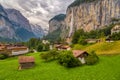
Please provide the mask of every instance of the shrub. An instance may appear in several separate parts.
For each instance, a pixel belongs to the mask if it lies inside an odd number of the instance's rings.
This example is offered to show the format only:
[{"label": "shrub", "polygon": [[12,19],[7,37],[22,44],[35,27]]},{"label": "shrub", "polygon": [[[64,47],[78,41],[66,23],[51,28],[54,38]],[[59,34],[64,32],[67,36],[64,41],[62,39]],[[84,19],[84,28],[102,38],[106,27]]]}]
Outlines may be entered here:
[{"label": "shrub", "polygon": [[43,51],[43,45],[41,44],[40,43],[37,47],[37,51],[39,52]]},{"label": "shrub", "polygon": [[76,58],[73,56],[71,51],[64,51],[64,52],[60,54],[58,61],[60,64],[64,66],[69,68],[74,67],[76,67],[82,65],[80,61]]},{"label": "shrub", "polygon": [[34,50],[29,50],[28,54],[29,53],[34,53]]},{"label": "shrub", "polygon": [[8,54],[4,53],[3,53],[1,54],[0,55],[0,60],[5,59],[9,57]]},{"label": "shrub", "polygon": [[45,60],[46,61],[50,61],[58,59],[59,52],[56,51],[56,50],[52,50],[46,53],[41,54],[41,58]]},{"label": "shrub", "polygon": [[92,65],[96,64],[99,60],[99,57],[95,54],[97,53],[93,52],[85,58],[87,66],[88,65]]}]

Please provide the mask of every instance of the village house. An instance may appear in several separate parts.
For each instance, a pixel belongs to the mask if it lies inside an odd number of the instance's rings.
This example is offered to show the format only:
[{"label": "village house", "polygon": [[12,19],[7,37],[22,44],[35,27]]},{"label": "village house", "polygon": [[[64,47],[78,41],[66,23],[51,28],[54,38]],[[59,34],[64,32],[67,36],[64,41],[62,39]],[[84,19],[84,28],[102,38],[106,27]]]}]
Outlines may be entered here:
[{"label": "village house", "polygon": [[0,44],[0,53],[5,53],[9,55],[10,56],[18,55],[28,53],[29,51],[30,50],[26,47],[22,45],[18,45],[6,44]]},{"label": "village house", "polygon": [[45,44],[49,44],[51,43],[47,40],[42,40],[42,43]]},{"label": "village house", "polygon": [[13,47],[9,50],[11,50],[11,54],[12,56],[15,55],[19,55],[24,54],[29,52],[29,49],[27,47],[23,46],[21,47]]},{"label": "village house", "polygon": [[55,48],[58,50],[69,50],[67,51],[71,50],[71,47],[67,45],[66,45],[58,44],[60,45],[56,45]]},{"label": "village house", "polygon": [[72,39],[73,38],[66,38],[66,43],[68,44],[72,44],[72,41],[71,43]]},{"label": "village house", "polygon": [[34,67],[35,63],[35,61],[34,57],[30,56],[19,56],[19,70],[24,69],[26,69]]},{"label": "village house", "polygon": [[89,55],[86,51],[78,50],[73,50],[73,55],[74,57],[79,59],[83,65],[84,64],[86,63],[85,58],[86,57]]},{"label": "village house", "polygon": [[108,35],[105,40],[105,41],[109,43],[114,42]]},{"label": "village house", "polygon": [[111,29],[111,34],[118,33],[120,32],[120,25],[117,25]]}]

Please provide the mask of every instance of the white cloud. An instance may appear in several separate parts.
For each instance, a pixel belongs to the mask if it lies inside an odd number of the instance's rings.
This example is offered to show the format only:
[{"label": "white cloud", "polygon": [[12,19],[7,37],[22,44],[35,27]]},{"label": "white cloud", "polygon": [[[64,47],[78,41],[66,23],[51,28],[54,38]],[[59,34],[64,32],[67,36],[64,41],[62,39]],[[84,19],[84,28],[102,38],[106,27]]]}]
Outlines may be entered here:
[{"label": "white cloud", "polygon": [[48,26],[48,21],[53,17],[58,14],[63,13],[65,13],[66,10],[68,5],[72,3],[74,0],[0,0],[0,3],[7,8],[14,8],[20,11],[24,16],[28,18],[31,23],[36,24],[40,24],[42,27],[47,28]]}]

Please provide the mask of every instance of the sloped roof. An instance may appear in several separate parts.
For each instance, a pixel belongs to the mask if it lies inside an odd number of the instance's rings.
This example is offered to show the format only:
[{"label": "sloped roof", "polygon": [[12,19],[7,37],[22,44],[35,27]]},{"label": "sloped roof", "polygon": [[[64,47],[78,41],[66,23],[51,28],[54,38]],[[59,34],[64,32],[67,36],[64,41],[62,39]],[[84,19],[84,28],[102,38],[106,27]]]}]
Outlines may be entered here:
[{"label": "sloped roof", "polygon": [[34,62],[35,60],[33,56],[19,56],[19,63],[23,63]]},{"label": "sloped roof", "polygon": [[80,56],[81,54],[88,53],[86,51],[78,50],[73,50],[72,53],[73,51],[73,56],[76,57]]}]

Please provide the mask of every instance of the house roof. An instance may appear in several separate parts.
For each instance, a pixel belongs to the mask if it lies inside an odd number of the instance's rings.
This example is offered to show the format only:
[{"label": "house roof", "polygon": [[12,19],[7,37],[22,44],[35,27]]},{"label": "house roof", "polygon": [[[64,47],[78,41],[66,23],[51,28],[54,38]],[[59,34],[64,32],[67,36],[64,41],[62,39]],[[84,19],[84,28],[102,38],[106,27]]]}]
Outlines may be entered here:
[{"label": "house roof", "polygon": [[22,46],[24,47],[7,47],[7,49],[14,50],[25,50],[29,48]]},{"label": "house roof", "polygon": [[34,62],[35,61],[34,57],[30,56],[20,56],[19,59],[19,63],[23,63]]},{"label": "house roof", "polygon": [[86,51],[78,50],[73,50],[72,53],[73,51],[73,56],[76,57],[80,56],[82,54],[86,53]]},{"label": "house roof", "polygon": [[70,46],[61,46],[62,49],[66,49],[71,47]]},{"label": "house roof", "polygon": [[67,45],[65,45],[59,44],[61,45],[56,45],[56,48],[66,49],[71,47]]},{"label": "house roof", "polygon": [[0,50],[4,50],[5,48],[5,46],[0,46]]}]

